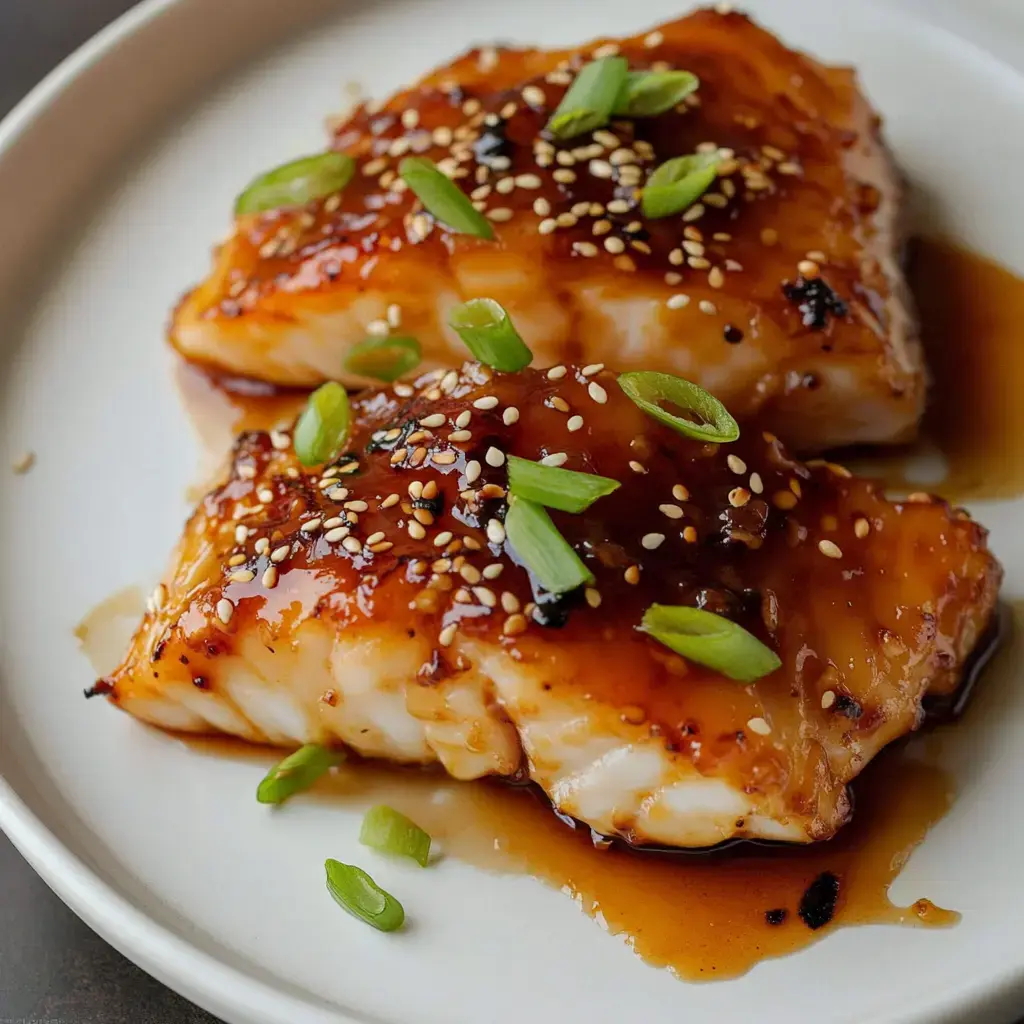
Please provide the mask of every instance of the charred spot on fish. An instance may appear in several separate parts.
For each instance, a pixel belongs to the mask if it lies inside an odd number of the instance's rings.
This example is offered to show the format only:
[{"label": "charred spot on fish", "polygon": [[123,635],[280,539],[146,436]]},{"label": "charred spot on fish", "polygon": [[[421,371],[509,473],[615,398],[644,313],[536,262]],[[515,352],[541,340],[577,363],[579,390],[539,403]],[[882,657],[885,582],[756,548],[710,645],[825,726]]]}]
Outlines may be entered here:
[{"label": "charred spot on fish", "polygon": [[863,714],[864,710],[861,704],[851,697],[845,694],[838,694],[833,705],[833,710],[837,713],[841,714],[848,718],[855,720],[860,718]]},{"label": "charred spot on fish", "polygon": [[432,498],[425,498],[421,497],[413,500],[411,504],[414,509],[423,509],[431,513],[436,519],[443,515],[445,500],[443,492],[439,491],[436,497]]},{"label": "charred spot on fish", "polygon": [[167,638],[162,638],[154,647],[151,657],[151,661],[154,663],[160,661],[166,648],[167,642]]},{"label": "charred spot on fish", "polygon": [[473,145],[474,154],[478,163],[490,167],[500,158],[512,158],[512,148],[508,141],[506,134],[507,121],[499,118],[494,118],[494,123],[490,123],[490,118],[484,124],[482,132]]},{"label": "charred spot on fish", "polygon": [[82,691],[86,699],[90,699],[99,696],[105,696],[111,694],[113,690],[113,685],[106,680],[100,679],[89,688]]},{"label": "charred spot on fish", "polygon": [[582,594],[581,587],[561,595],[555,595],[540,589],[534,583],[533,590],[533,595],[536,607],[533,613],[533,621],[542,627],[559,629],[565,626],[573,609],[580,605]]},{"label": "charred spot on fish", "polygon": [[767,923],[772,926],[779,926],[784,923],[788,915],[787,909],[782,908],[771,909],[765,912],[765,919]]},{"label": "charred spot on fish", "polygon": [[419,426],[416,418],[410,418],[400,424],[395,424],[375,431],[365,449],[367,453],[373,453],[379,451],[391,451],[406,446],[407,437]]},{"label": "charred spot on fish", "polygon": [[208,690],[210,686],[209,681],[204,675],[197,675],[192,678],[192,685],[198,689],[204,691]]},{"label": "charred spot on fish", "polygon": [[787,281],[783,282],[782,289],[785,296],[792,304],[796,305],[801,315],[803,325],[814,330],[823,330],[828,326],[830,317],[843,318],[848,315],[848,307],[846,302],[840,298],[824,278],[818,277],[808,279],[801,275],[795,282]]},{"label": "charred spot on fish", "polygon": [[812,930],[817,930],[825,926],[833,919],[840,891],[840,879],[832,872],[823,872],[810,884],[801,898],[798,910],[801,920]]}]

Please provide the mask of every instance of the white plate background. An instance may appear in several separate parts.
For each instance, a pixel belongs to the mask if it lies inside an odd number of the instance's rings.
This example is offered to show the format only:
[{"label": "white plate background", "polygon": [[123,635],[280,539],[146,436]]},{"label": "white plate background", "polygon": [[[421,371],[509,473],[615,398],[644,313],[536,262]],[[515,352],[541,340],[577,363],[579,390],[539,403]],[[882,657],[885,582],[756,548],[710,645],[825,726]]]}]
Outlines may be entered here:
[{"label": "white plate background", "polygon": [[[963,924],[950,931],[847,929],[795,957],[767,962],[734,983],[690,987],[646,966],[560,895],[526,877],[493,877],[447,861],[428,872],[375,862],[378,879],[401,893],[416,922],[405,935],[382,936],[346,918],[325,895],[321,867],[324,856],[358,859],[356,814],[309,802],[269,815],[254,802],[254,766],[198,755],[79,694],[92,678],[70,631],[88,610],[121,586],[154,581],[187,513],[184,491],[195,475],[199,453],[171,380],[173,357],[161,341],[167,312],[184,286],[200,278],[239,185],[258,170],[322,145],[324,114],[343,107],[347,80],[380,96],[471,42],[569,43],[603,32],[633,32],[679,11],[674,0],[488,3],[475,0],[385,0],[364,4],[310,0],[163,0],[146,4],[70,61],[0,131],[0,458],[33,448],[39,463],[27,477],[0,476],[0,824],[70,905],[143,967],[236,1024],[300,1024],[349,1020],[433,1024],[647,1020],[897,1022],[1010,1018],[1024,969],[1020,864],[1024,843],[1024,694],[1009,687],[983,694],[953,749],[960,798],[896,883],[897,900],[925,895],[964,912]],[[955,30],[949,33],[862,0],[763,0],[747,4],[788,40],[831,60],[857,63],[919,197],[920,218],[1024,272],[1024,78],[962,38],[968,29],[1005,60],[1021,57],[1024,26],[1012,0],[962,6],[906,0]],[[1008,569],[1007,594],[1024,594],[1023,502],[978,508]]]}]

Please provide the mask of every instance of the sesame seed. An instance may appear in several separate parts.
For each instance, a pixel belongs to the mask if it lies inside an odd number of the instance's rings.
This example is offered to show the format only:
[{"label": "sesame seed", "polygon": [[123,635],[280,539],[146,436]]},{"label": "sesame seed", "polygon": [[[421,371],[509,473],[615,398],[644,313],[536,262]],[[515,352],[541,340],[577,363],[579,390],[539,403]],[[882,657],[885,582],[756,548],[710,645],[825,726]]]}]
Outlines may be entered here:
[{"label": "sesame seed", "polygon": [[575,172],[568,168],[559,168],[553,172],[552,176],[555,181],[562,184],[569,184],[573,183],[577,180],[577,176]]},{"label": "sesame seed", "polygon": [[794,477],[789,479],[789,488],[794,494],[798,498],[802,496],[802,489],[798,480]]},{"label": "sesame seed", "polygon": [[641,474],[646,474],[647,470],[642,464],[631,459],[628,464],[630,468],[634,473]]},{"label": "sesame seed", "polygon": [[458,457],[455,452],[447,451],[442,452],[433,452],[431,455],[431,460],[434,464],[441,465],[450,465],[454,463]]},{"label": "sesame seed", "polygon": [[496,544],[503,544],[506,538],[505,526],[497,519],[493,518],[488,521],[486,528],[486,532],[489,542]]},{"label": "sesame seed", "polygon": [[670,263],[673,265],[678,266],[682,265],[685,261],[685,256],[682,250],[677,248],[670,251],[668,258]]},{"label": "sesame seed", "polygon": [[636,565],[631,565],[624,571],[624,580],[631,585],[635,585],[639,583],[640,579],[640,568]]},{"label": "sesame seed", "polygon": [[600,219],[593,224],[592,231],[593,235],[599,237],[608,234],[613,228],[612,222],[606,219]]},{"label": "sesame seed", "polygon": [[778,508],[784,510],[788,510],[795,507],[798,499],[791,491],[779,491],[774,494],[772,500],[773,504]]},{"label": "sesame seed", "polygon": [[473,404],[474,408],[485,411],[495,408],[499,403],[499,399],[495,396],[484,396],[474,401]]},{"label": "sesame seed", "polygon": [[290,446],[291,441],[289,435],[283,431],[275,430],[271,430],[269,436],[274,449],[280,451],[287,450]]},{"label": "sesame seed", "polygon": [[820,272],[820,267],[816,262],[804,259],[797,263],[797,271],[806,278],[815,278],[819,276]]},{"label": "sesame seed", "polygon": [[866,518],[860,517],[854,522],[854,531],[855,535],[858,539],[862,539],[868,536],[871,528],[869,522]]},{"label": "sesame seed", "polygon": [[472,592],[481,605],[490,608],[496,607],[497,603],[497,599],[493,591],[486,587],[480,586],[472,588]]},{"label": "sesame seed", "polygon": [[375,544],[384,539],[385,535],[384,531],[377,531],[366,538],[366,544],[369,545]]},{"label": "sesame seed", "polygon": [[383,541],[370,546],[370,551],[374,553],[382,553],[393,548],[394,544],[389,541]]},{"label": "sesame seed", "polygon": [[567,429],[571,432],[575,432],[581,429],[584,425],[584,420],[582,416],[578,415],[573,415],[567,422]]},{"label": "sesame seed", "polygon": [[459,574],[464,580],[472,585],[480,582],[481,574],[477,568],[465,562],[459,569]]},{"label": "sesame seed", "polygon": [[603,244],[606,251],[612,254],[620,254],[624,252],[626,247],[625,242],[620,238],[616,236],[610,236],[605,239]]},{"label": "sesame seed", "polygon": [[764,736],[771,734],[772,730],[768,722],[762,717],[753,717],[747,721],[747,728],[756,734]]},{"label": "sesame seed", "polygon": [[163,607],[166,602],[168,594],[166,586],[162,583],[158,583],[151,594],[150,600],[153,610],[159,612]]},{"label": "sesame seed", "polygon": [[823,539],[818,542],[818,550],[827,557],[835,559],[842,559],[842,550],[832,541],[827,539]]},{"label": "sesame seed", "polygon": [[685,308],[690,302],[690,296],[682,293],[671,296],[666,302],[667,308],[675,310]]},{"label": "sesame seed", "polygon": [[582,368],[581,372],[583,376],[588,377],[601,372],[604,368],[605,364],[601,363],[594,363],[586,365]]},{"label": "sesame seed", "polygon": [[646,48],[655,48],[661,45],[664,41],[664,34],[660,31],[653,31],[646,36],[643,41]]},{"label": "sesame seed", "polygon": [[533,202],[533,210],[537,215],[545,218],[549,216],[551,212],[551,204],[546,198],[540,197]]},{"label": "sesame seed", "polygon": [[592,159],[588,165],[588,169],[591,175],[599,179],[609,179],[613,177],[614,173],[614,167],[609,161],[601,159]]},{"label": "sesame seed", "polygon": [[350,529],[346,526],[340,526],[330,529],[324,533],[324,539],[329,543],[335,543],[343,540],[350,534]]},{"label": "sesame seed", "polygon": [[596,589],[589,587],[585,588],[584,595],[588,606],[595,609],[601,605],[601,595]]},{"label": "sesame seed", "polygon": [[502,417],[503,423],[507,426],[518,422],[520,415],[518,408],[511,406],[504,410]]},{"label": "sesame seed", "polygon": [[577,241],[572,244],[573,250],[581,256],[588,258],[596,257],[599,252],[598,247],[593,243],[585,241]]},{"label": "sesame seed", "polygon": [[567,228],[576,226],[579,217],[569,212],[565,212],[558,215],[555,219],[558,227]]},{"label": "sesame seed", "polygon": [[383,510],[395,506],[400,500],[400,495],[397,493],[392,493],[385,498],[381,503],[379,507]]},{"label": "sesame seed", "polygon": [[563,167],[570,167],[576,163],[576,156],[570,151],[561,150],[555,153],[556,162]]},{"label": "sesame seed", "polygon": [[426,531],[423,525],[414,519],[408,522],[407,527],[408,534],[412,539],[419,540],[425,539]]},{"label": "sesame seed", "polygon": [[276,566],[270,565],[265,570],[262,576],[262,585],[269,589],[273,589],[277,584],[279,576],[279,572]]},{"label": "sesame seed", "polygon": [[503,195],[509,194],[515,190],[516,185],[513,177],[507,177],[498,181],[494,188],[496,192]]},{"label": "sesame seed", "polygon": [[511,591],[504,591],[501,596],[500,601],[503,610],[508,614],[513,614],[521,611],[521,604],[518,598]]},{"label": "sesame seed", "polygon": [[234,567],[243,564],[247,560],[247,556],[240,552],[239,554],[233,555],[228,559],[228,567]]},{"label": "sesame seed", "polygon": [[619,146],[619,138],[612,133],[604,129],[593,132],[593,137],[596,143],[606,149],[612,150]]},{"label": "sesame seed", "polygon": [[683,539],[688,543],[694,543],[697,541],[698,537],[695,527],[691,526],[687,526],[683,531]]},{"label": "sesame seed", "polygon": [[750,475],[749,484],[750,489],[754,494],[759,494],[763,493],[763,482],[759,473],[755,472]]},{"label": "sesame seed", "polygon": [[660,533],[648,533],[643,536],[641,540],[642,546],[648,550],[655,550],[665,541],[665,535]]},{"label": "sesame seed", "polygon": [[714,303],[708,300],[702,300],[699,304],[700,311],[708,315],[715,315],[718,311]]},{"label": "sesame seed", "polygon": [[547,466],[560,467],[567,461],[568,457],[566,453],[562,452],[558,452],[549,454],[540,459],[540,463]]},{"label": "sesame seed", "polygon": [[390,326],[386,320],[382,319],[376,319],[367,324],[366,329],[367,334],[373,337],[386,337],[390,332]]},{"label": "sesame seed", "polygon": [[607,391],[601,385],[594,381],[588,384],[588,393],[592,400],[598,404],[606,404],[608,398]]},{"label": "sesame seed", "polygon": [[247,569],[237,571],[229,575],[229,579],[234,582],[245,583],[252,581],[255,577],[256,573],[252,570]]},{"label": "sesame seed", "polygon": [[465,474],[468,483],[472,483],[478,479],[482,470],[480,463],[476,460],[471,460],[466,467]]},{"label": "sesame seed", "polygon": [[343,507],[347,510],[361,513],[367,511],[369,507],[367,502],[361,499],[346,502]]},{"label": "sesame seed", "polygon": [[672,494],[678,501],[688,501],[690,497],[690,493],[684,485],[680,484],[675,484],[672,489]]},{"label": "sesame seed", "polygon": [[453,536],[452,532],[448,531],[443,531],[434,538],[434,545],[438,547],[443,547],[449,543],[452,540]]},{"label": "sesame seed", "polygon": [[831,690],[826,690],[821,697],[821,707],[826,710],[833,706],[836,700],[836,696],[835,692]]},{"label": "sesame seed", "polygon": [[389,325],[393,328],[397,328],[401,326],[402,316],[402,312],[401,307],[397,304],[392,304],[388,306],[386,315]]},{"label": "sesame seed", "polygon": [[671,519],[677,520],[682,518],[684,514],[683,510],[676,505],[669,503],[659,504],[659,510],[667,517]]},{"label": "sesame seed", "polygon": [[711,269],[708,275],[708,283],[713,288],[719,289],[725,286],[725,276],[721,268],[716,266]]},{"label": "sesame seed", "polygon": [[354,537],[348,536],[342,540],[342,547],[351,554],[356,554],[362,551],[362,543]]},{"label": "sesame seed", "polygon": [[455,418],[455,426],[461,429],[467,427],[471,420],[472,416],[472,412],[468,409],[463,411]]},{"label": "sesame seed", "polygon": [[440,413],[435,413],[427,416],[419,420],[419,424],[424,427],[433,428],[442,426],[446,421],[446,417]]},{"label": "sesame seed", "polygon": [[275,563],[279,563],[285,559],[290,552],[290,545],[281,545],[273,550],[270,556],[270,560]]},{"label": "sesame seed", "polygon": [[493,222],[508,222],[514,217],[514,211],[510,208],[501,207],[487,210],[485,216]]},{"label": "sesame seed", "polygon": [[595,59],[599,59],[617,55],[620,51],[620,47],[618,43],[610,42],[595,48],[592,55]]},{"label": "sesame seed", "polygon": [[493,467],[499,467],[505,463],[505,455],[497,448],[491,445],[488,449],[485,455],[485,460],[487,464]]},{"label": "sesame seed", "polygon": [[558,225],[554,219],[548,218],[540,222],[537,229],[539,234],[546,235],[553,233],[556,229]]},{"label": "sesame seed", "polygon": [[448,441],[455,443],[465,442],[471,440],[472,436],[472,432],[468,430],[458,430],[453,432],[448,435]]},{"label": "sesame seed", "polygon": [[230,622],[234,612],[234,606],[228,599],[222,598],[216,603],[216,613],[221,622],[226,625]]},{"label": "sesame seed", "polygon": [[440,645],[447,647],[451,645],[455,637],[457,630],[457,623],[450,623],[441,630],[438,637]]},{"label": "sesame seed", "polygon": [[248,537],[248,528],[242,524],[235,527],[234,537],[236,544],[241,544],[245,543]]},{"label": "sesame seed", "polygon": [[404,447],[392,451],[389,461],[392,466],[397,465],[403,461],[408,456],[408,449]]},{"label": "sesame seed", "polygon": [[528,628],[528,622],[523,614],[515,613],[507,617],[503,625],[503,634],[507,636],[512,636],[521,634]]},{"label": "sesame seed", "polygon": [[553,395],[548,401],[549,405],[556,410],[564,413],[568,413],[570,409],[569,405],[564,399],[557,395]]},{"label": "sesame seed", "polygon": [[535,190],[541,188],[542,184],[542,180],[538,175],[530,173],[515,175],[514,182],[517,187],[528,190]]},{"label": "sesame seed", "polygon": [[739,457],[734,454],[727,455],[727,465],[732,472],[738,475],[746,474],[747,468],[746,463]]},{"label": "sesame seed", "polygon": [[553,367],[547,371],[547,377],[551,380],[558,380],[564,378],[567,373],[567,368],[562,365],[558,365]]},{"label": "sesame seed", "polygon": [[730,504],[734,507],[743,507],[749,502],[751,495],[747,489],[742,487],[737,487],[730,491],[728,497]]}]

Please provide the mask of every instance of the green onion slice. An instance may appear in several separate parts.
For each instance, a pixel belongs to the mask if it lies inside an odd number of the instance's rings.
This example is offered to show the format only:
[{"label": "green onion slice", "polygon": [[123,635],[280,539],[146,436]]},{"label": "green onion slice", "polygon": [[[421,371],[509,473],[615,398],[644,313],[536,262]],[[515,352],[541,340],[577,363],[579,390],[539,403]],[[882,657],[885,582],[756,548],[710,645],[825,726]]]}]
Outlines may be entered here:
[{"label": "green onion slice", "polygon": [[355,162],[351,156],[336,152],[326,152],[292,161],[256,177],[236,199],[235,215],[242,215],[304,204],[344,189],[354,174]]},{"label": "green onion slice", "polygon": [[399,166],[399,174],[423,204],[427,211],[453,231],[492,240],[494,236],[493,228],[487,218],[474,208],[468,196],[430,160],[422,157],[410,157],[403,160]]},{"label": "green onion slice", "polygon": [[478,298],[457,306],[450,314],[449,323],[478,361],[502,372],[518,372],[530,364],[533,354],[516,330],[504,308],[493,299]]},{"label": "green onion slice", "polygon": [[715,180],[721,160],[717,153],[699,153],[672,159],[659,166],[649,178],[641,193],[641,203],[643,214],[652,219],[664,218],[684,211],[696,202],[707,190]]},{"label": "green onion slice", "polygon": [[337,903],[354,916],[383,932],[390,932],[399,929],[406,920],[403,905],[393,896],[378,886],[374,880],[362,869],[329,858],[325,863],[327,889]]},{"label": "green onion slice", "polygon": [[624,57],[612,56],[593,61],[583,66],[547,124],[547,131],[558,139],[565,140],[597,129],[609,122],[627,77],[628,62]]},{"label": "green onion slice", "polygon": [[370,809],[363,818],[359,839],[362,844],[385,853],[412,858],[423,867],[427,866],[431,844],[431,836],[402,813],[386,805],[379,805]]},{"label": "green onion slice", "polygon": [[671,70],[662,72],[646,71],[630,71],[617,100],[614,115],[632,117],[654,117],[673,109],[683,100],[698,89],[700,83],[698,77],[691,72]]},{"label": "green onion slice", "polygon": [[422,359],[422,351],[419,342],[414,338],[406,336],[389,336],[381,338],[369,338],[351,347],[344,361],[344,368],[351,373],[391,383],[415,368]]},{"label": "green onion slice", "polygon": [[509,487],[510,492],[516,496],[544,506],[572,513],[583,512],[598,499],[612,493],[620,487],[620,482],[606,477],[549,466],[510,455],[507,459]]},{"label": "green onion slice", "polygon": [[347,439],[349,431],[351,414],[348,397],[344,388],[336,382],[327,382],[310,395],[306,407],[299,418],[294,431],[294,447],[300,462],[307,466],[319,465],[329,461],[336,455]]},{"label": "green onion slice", "polygon": [[713,669],[734,680],[745,683],[751,683],[777,670],[783,664],[777,655],[749,632],[730,620],[704,610],[691,607],[653,604],[645,612],[640,628],[666,646],[690,660]]},{"label": "green onion slice", "polygon": [[532,501],[512,495],[505,521],[507,538],[518,557],[545,589],[555,594],[566,593],[594,580],[593,576],[558,530],[543,507]]},{"label": "green onion slice", "polygon": [[[720,401],[697,385],[669,374],[653,371],[633,371],[619,375],[618,383],[623,392],[643,411],[687,437],[707,442],[728,443],[735,441],[740,435],[739,426]],[[662,407],[663,401],[677,407],[686,415],[677,415]]]},{"label": "green onion slice", "polygon": [[343,753],[314,744],[304,746],[274,767],[262,781],[257,790],[257,801],[266,804],[280,804],[293,795],[310,787],[332,767],[340,763],[344,758]]}]

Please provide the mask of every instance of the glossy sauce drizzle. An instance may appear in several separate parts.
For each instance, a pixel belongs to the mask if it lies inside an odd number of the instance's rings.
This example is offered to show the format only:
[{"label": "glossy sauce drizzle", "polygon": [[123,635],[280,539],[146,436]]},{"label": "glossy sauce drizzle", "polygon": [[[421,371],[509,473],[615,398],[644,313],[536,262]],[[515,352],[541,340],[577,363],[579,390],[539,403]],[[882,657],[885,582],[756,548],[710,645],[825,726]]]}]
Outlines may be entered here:
[{"label": "glossy sauce drizzle", "polygon": [[[844,462],[852,469],[883,477],[888,485],[901,491],[928,490],[954,501],[1007,499],[1024,493],[1024,403],[1019,392],[1024,379],[1024,280],[990,260],[943,241],[923,238],[913,243],[908,275],[921,313],[923,346],[933,379],[921,440],[914,446],[880,454],[877,450]],[[917,458],[937,452],[947,461],[946,476],[936,481],[915,478],[911,467]]]}]

